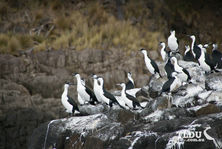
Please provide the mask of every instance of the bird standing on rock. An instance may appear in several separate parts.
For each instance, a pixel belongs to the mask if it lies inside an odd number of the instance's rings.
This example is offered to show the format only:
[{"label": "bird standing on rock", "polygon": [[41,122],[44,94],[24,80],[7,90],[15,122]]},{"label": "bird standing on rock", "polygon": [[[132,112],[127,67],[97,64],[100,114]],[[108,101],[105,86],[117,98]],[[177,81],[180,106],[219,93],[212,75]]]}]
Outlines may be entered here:
[{"label": "bird standing on rock", "polygon": [[126,87],[125,83],[119,83],[121,84],[116,84],[122,87],[121,95],[122,101],[123,99],[125,103],[129,108],[134,109],[139,108],[143,108],[140,104],[138,100],[134,97],[126,93]]},{"label": "bird standing on rock", "polygon": [[176,37],[175,36],[175,30],[174,30],[170,32],[171,34],[168,38],[168,46],[171,51],[171,52],[175,53],[178,52],[178,41]]},{"label": "bird standing on rock", "polygon": [[111,107],[114,105],[112,104],[116,104],[119,105],[121,107],[122,107],[118,102],[116,98],[115,99],[115,95],[114,97],[110,92],[106,91],[106,89],[104,87],[104,81],[102,77],[99,77],[97,78],[100,83],[100,88],[99,89],[100,95],[102,99],[105,103]]},{"label": "bird standing on rock", "polygon": [[192,39],[191,48],[193,55],[196,60],[198,60],[201,54],[201,51],[200,47],[198,47],[196,43],[196,39],[194,35],[191,35],[190,38]]},{"label": "bird standing on rock", "polygon": [[103,102],[101,95],[100,97],[100,93],[99,89],[100,91],[100,86],[98,80],[97,81],[98,76],[94,74],[92,74],[92,76],[90,77],[92,77],[94,82],[93,85],[93,90],[96,97],[98,101],[99,102]]},{"label": "bird standing on rock", "polygon": [[152,75],[158,74],[160,78],[161,77],[162,77],[160,73],[159,69],[156,63],[155,62],[155,61],[148,57],[147,52],[146,50],[142,48],[140,51],[143,53],[146,66],[149,71]]},{"label": "bird standing on rock", "polygon": [[180,73],[179,75],[178,73],[178,77],[182,80],[180,81],[185,82],[191,80],[191,77],[188,71],[184,68],[179,65],[177,59],[174,57],[171,58],[171,62],[174,66],[174,69],[175,71]]},{"label": "bird standing on rock", "polygon": [[96,101],[97,103],[98,101],[93,91],[83,84],[81,80],[80,74],[76,73],[74,73],[73,76],[76,77],[77,81],[77,87],[78,97],[81,97],[79,98],[78,99],[79,103],[82,105],[86,103],[89,103],[95,105]]},{"label": "bird standing on rock", "polygon": [[164,42],[160,42],[160,46],[162,46],[160,53],[163,61],[165,61],[163,62],[167,61],[170,56],[170,51],[167,51],[166,48],[166,44]]},{"label": "bird standing on rock", "polygon": [[75,111],[79,111],[79,109],[76,102],[70,97],[68,95],[68,89],[70,85],[73,85],[70,83],[65,83],[64,87],[64,91],[61,97],[61,101],[66,110],[67,113],[72,113],[73,115]]},{"label": "bird standing on rock", "polygon": [[171,99],[172,97],[172,92],[176,91],[182,84],[181,80],[177,77],[178,73],[177,72],[173,72],[171,75],[171,77],[163,84],[162,89],[160,95],[164,92],[168,93],[168,107],[171,107],[172,103]]},{"label": "bird standing on rock", "polygon": [[200,51],[201,49],[201,54],[199,58],[198,59],[199,64],[201,68],[206,72],[204,73],[209,73],[213,71],[213,70],[217,72],[217,70],[216,70],[213,62],[210,58],[210,57],[207,53],[206,54],[204,49],[201,44],[200,46],[199,44]]}]

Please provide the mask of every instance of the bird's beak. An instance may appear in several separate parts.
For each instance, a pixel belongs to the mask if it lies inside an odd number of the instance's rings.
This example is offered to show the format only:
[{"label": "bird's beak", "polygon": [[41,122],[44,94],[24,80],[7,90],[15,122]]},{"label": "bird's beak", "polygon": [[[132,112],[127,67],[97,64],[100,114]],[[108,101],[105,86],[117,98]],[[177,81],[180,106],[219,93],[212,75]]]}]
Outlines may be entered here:
[{"label": "bird's beak", "polygon": [[121,84],[116,84],[117,86],[121,86]]},{"label": "bird's beak", "polygon": [[77,73],[72,73],[72,76],[76,76]]}]

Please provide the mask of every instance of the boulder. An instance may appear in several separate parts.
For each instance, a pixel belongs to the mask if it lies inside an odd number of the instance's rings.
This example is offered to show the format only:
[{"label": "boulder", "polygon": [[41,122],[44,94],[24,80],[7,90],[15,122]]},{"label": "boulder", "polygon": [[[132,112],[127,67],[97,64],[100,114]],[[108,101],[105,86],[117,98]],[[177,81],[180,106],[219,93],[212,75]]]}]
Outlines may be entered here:
[{"label": "boulder", "polygon": [[222,82],[221,84],[222,80],[222,72],[217,72],[219,73],[213,73],[208,75],[206,79],[205,86],[206,89],[209,90],[213,90],[222,91]]}]

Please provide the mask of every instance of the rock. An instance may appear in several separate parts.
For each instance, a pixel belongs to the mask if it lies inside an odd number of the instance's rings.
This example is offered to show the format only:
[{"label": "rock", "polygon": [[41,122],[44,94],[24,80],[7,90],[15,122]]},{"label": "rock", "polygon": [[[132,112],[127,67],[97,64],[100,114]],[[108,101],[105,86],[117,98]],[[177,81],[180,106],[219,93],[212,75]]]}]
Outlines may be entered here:
[{"label": "rock", "polygon": [[215,73],[210,74],[207,76],[205,84],[205,88],[208,90],[213,90],[222,91],[222,82],[221,84],[222,80],[222,73],[220,72],[221,73],[217,73],[213,74]]},{"label": "rock", "polygon": [[207,105],[202,107],[195,112],[197,116],[210,114],[214,113],[218,113],[222,111],[215,105],[213,104],[209,104]]},{"label": "rock", "polygon": [[[46,113],[42,113],[41,111],[35,110],[28,108],[22,108],[12,109],[11,107],[10,111],[5,111],[6,113],[5,118],[2,120],[0,120],[0,130],[1,134],[0,147],[7,148],[26,148],[26,141],[27,136],[31,135],[31,134],[35,128],[45,121],[47,119],[52,119],[52,116],[51,116]],[[8,143],[2,141],[6,141],[7,140],[14,140],[15,143]]]},{"label": "rock", "polygon": [[24,72],[26,71],[26,65],[24,61],[21,57],[16,57],[9,55],[0,55],[0,71],[1,69],[0,75],[2,79],[4,75],[12,74]]},{"label": "rock", "polygon": [[[40,128],[34,131],[39,133],[33,133],[28,144],[28,148],[30,149],[41,148],[44,146],[44,141],[41,143],[37,141],[40,140],[46,140],[45,147],[47,148],[56,143],[57,140],[59,136],[63,133],[68,130],[72,132],[75,137],[77,133],[81,135],[79,136],[84,135],[85,137],[92,136],[94,137],[90,139],[90,138],[85,141],[86,145],[88,142],[87,146],[91,146],[99,141],[100,143],[103,142],[114,140],[121,134],[123,133],[123,129],[120,125],[120,123],[113,123],[108,119],[106,115],[102,114],[96,114],[94,115],[78,117],[71,117],[71,118],[52,121],[50,123],[42,125]],[[66,144],[70,144],[69,140],[68,139]],[[48,135],[46,132],[48,127]],[[37,140],[33,142],[32,140]],[[71,138],[73,138],[72,136],[71,134]]]},{"label": "rock", "polygon": [[198,103],[195,102],[195,100],[196,96],[204,90],[201,86],[198,86],[194,84],[190,84],[188,85],[184,88],[179,90],[175,95],[173,95],[172,103],[173,105],[182,107],[193,106],[197,105]]},{"label": "rock", "polygon": [[47,66],[56,68],[60,68],[65,66],[65,52],[61,50],[57,50],[55,51],[45,51],[36,53],[35,57],[39,63]]},{"label": "rock", "polygon": [[220,91],[213,91],[207,99],[208,102],[212,102],[217,104],[218,105],[222,105],[222,92]]},{"label": "rock", "polygon": [[78,106],[81,114],[86,115],[90,115],[102,113],[107,110],[108,110],[108,106],[100,104],[98,105],[88,105]]},{"label": "rock", "polygon": [[152,77],[150,81],[148,87],[149,85],[149,94],[151,98],[155,98],[158,97],[162,89],[163,84],[168,80],[165,78],[160,78]]},{"label": "rock", "polygon": [[180,65],[184,68],[187,69],[191,77],[191,81],[196,84],[198,83],[200,85],[205,83],[205,72],[201,69],[197,63],[193,62],[189,62],[181,60],[178,61],[179,65]]},{"label": "rock", "polygon": [[63,79],[53,75],[54,76],[47,76],[43,74],[37,74],[39,75],[31,79],[30,81],[31,77],[28,82],[24,82],[24,84],[28,89],[31,93],[31,94],[35,94],[39,93],[45,98],[51,97],[55,97],[60,98],[63,90],[64,81],[65,82],[70,79],[63,78]]},{"label": "rock", "polygon": [[[146,69],[143,59],[134,52],[129,53],[133,58],[129,59],[126,54],[120,51],[110,50],[93,50],[87,53],[88,50],[78,51],[72,50],[48,51],[40,52],[35,54],[31,53],[18,57],[6,55],[1,55],[0,58],[4,65],[1,65],[0,93],[0,133],[3,134],[0,138],[0,148],[13,148],[13,146],[4,140],[15,140],[14,147],[23,149],[26,143],[26,138],[32,131],[33,134],[29,141],[28,148],[43,148],[48,123],[45,123],[39,127],[39,125],[47,120],[57,119],[50,124],[49,134],[47,139],[46,148],[51,148],[53,147],[70,149],[72,145],[76,148],[88,148],[95,145],[99,148],[166,148],[168,143],[180,129],[203,117],[208,120],[200,120],[200,124],[204,125],[200,129],[204,130],[205,125],[217,125],[217,130],[214,136],[217,138],[222,134],[219,127],[220,115],[214,116],[222,111],[221,91],[219,82],[221,73],[214,73],[207,76],[196,63],[190,62],[179,61],[180,65],[187,69],[190,73],[192,78],[192,83],[183,85],[176,92],[172,93],[172,108],[168,107],[168,97],[163,94],[159,96],[163,84],[167,79],[165,76],[164,63],[158,61],[157,63],[164,78],[157,78],[153,77],[147,85],[149,74]],[[127,82],[126,73],[131,70],[137,87],[142,87],[143,90],[149,94],[144,98],[140,97],[139,100],[148,102],[143,110],[125,110],[121,109],[116,106],[110,109],[106,106],[102,105],[93,106],[89,105],[80,106],[81,116],[69,117],[61,103],[61,95],[65,81],[73,82],[72,72],[79,72],[86,80],[86,84],[92,88],[92,80],[87,78],[92,72],[104,77],[105,81],[105,87],[107,90],[112,89],[111,92],[116,91],[116,83]],[[76,85],[69,88],[69,95],[76,101]],[[215,144],[210,143],[209,147],[213,148]],[[195,149],[196,145],[191,143],[191,146]],[[185,141],[185,146],[189,146],[190,144]],[[119,92],[115,92],[115,95],[119,94]],[[38,128],[33,132],[36,127]],[[66,119],[60,119],[66,117]]]}]

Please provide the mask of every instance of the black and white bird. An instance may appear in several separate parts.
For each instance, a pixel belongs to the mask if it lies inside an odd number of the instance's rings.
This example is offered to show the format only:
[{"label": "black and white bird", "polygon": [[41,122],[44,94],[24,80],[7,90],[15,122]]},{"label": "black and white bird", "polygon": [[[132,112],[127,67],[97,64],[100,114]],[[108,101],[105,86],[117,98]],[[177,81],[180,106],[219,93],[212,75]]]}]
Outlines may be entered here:
[{"label": "black and white bird", "polygon": [[104,81],[102,77],[99,77],[97,78],[100,84],[100,86],[99,90],[101,98],[105,103],[111,107],[114,105],[112,104],[116,104],[120,106],[121,107],[122,107],[118,102],[114,95],[113,96],[110,92],[106,91],[106,89],[104,87]]},{"label": "black and white bird", "polygon": [[188,45],[189,46],[185,46],[185,50],[186,49],[184,53],[183,60],[186,61],[195,61],[195,59],[193,55],[191,49],[190,51],[190,46]]},{"label": "black and white bird", "polygon": [[146,50],[142,48],[140,51],[143,53],[146,66],[149,71],[152,75],[158,74],[160,78],[161,77],[162,77],[160,73],[159,69],[156,63],[155,62],[155,61],[148,57],[147,52]]},{"label": "black and white bird", "polygon": [[179,65],[177,59],[174,57],[171,58],[171,62],[174,66],[174,69],[175,71],[181,73],[179,74],[178,75],[178,76],[182,82],[186,82],[191,80],[191,77],[188,71],[184,68]]},{"label": "black and white bird", "polygon": [[125,83],[119,83],[121,84],[116,84],[122,87],[121,96],[121,98],[125,103],[128,107],[132,109],[143,108],[140,104],[138,100],[134,97],[126,93],[126,87]]},{"label": "black and white bird", "polygon": [[171,62],[171,57],[169,57],[164,67],[167,77],[168,78],[170,78],[172,73],[175,71],[174,68],[174,66]]},{"label": "black and white bird", "polygon": [[162,89],[160,95],[163,93],[166,93],[168,96],[168,107],[171,107],[172,103],[172,92],[176,91],[178,88],[182,86],[182,84],[181,80],[177,77],[178,73],[177,72],[173,72],[171,75],[171,77],[163,84]]},{"label": "black and white bird", "polygon": [[126,84],[126,90],[132,89],[135,88],[134,81],[132,77],[132,76],[131,72],[128,72],[127,74],[128,82]]},{"label": "black and white bird", "polygon": [[218,49],[218,45],[217,44],[213,44],[212,55],[212,59],[216,68],[221,69],[222,67],[222,54]]},{"label": "black and white bird", "polygon": [[99,103],[100,102],[105,102],[101,99],[103,98],[100,96],[100,86],[98,80],[97,81],[98,76],[94,74],[92,74],[93,82],[94,80],[93,85],[93,90],[96,97]]},{"label": "black and white bird", "polygon": [[80,74],[76,73],[74,73],[73,76],[76,77],[77,81],[77,88],[78,96],[78,100],[81,105],[87,103],[93,104],[94,105],[97,101],[98,103],[98,101],[93,91],[83,84],[81,79]]},{"label": "black and white bird", "polygon": [[166,44],[164,42],[160,42],[161,50],[160,52],[162,59],[164,62],[168,60],[168,57],[170,57],[170,51],[167,51],[166,48]]},{"label": "black and white bird", "polygon": [[199,48],[201,49],[201,54],[198,60],[198,62],[200,66],[205,72],[205,73],[209,73],[213,71],[213,70],[216,71],[217,71],[215,68],[213,61],[211,60],[209,55],[207,53],[206,54],[204,49],[201,44],[200,46],[199,44]]},{"label": "black and white bird", "polygon": [[178,52],[178,41],[175,35],[175,30],[174,30],[170,32],[171,34],[168,38],[168,46],[171,51],[171,52],[175,53]]},{"label": "black and white bird", "polygon": [[191,50],[195,59],[198,60],[201,54],[201,50],[199,46],[198,48],[198,45],[196,43],[196,39],[194,35],[191,35],[190,37],[192,40],[191,46]]},{"label": "black and white bird", "polygon": [[133,81],[132,75],[129,71],[127,75],[129,81],[126,83],[126,93],[127,93],[132,96],[137,97],[138,96],[142,96],[146,97],[149,95],[147,93],[140,88],[135,88],[134,83],[134,79]]},{"label": "black and white bird", "polygon": [[72,83],[65,83],[64,87],[64,91],[61,97],[61,101],[66,110],[67,113],[71,113],[73,114],[76,112],[74,111],[79,111],[79,109],[76,102],[70,97],[68,95],[68,89],[71,84]]},{"label": "black and white bird", "polygon": [[173,72],[171,75],[171,77],[163,84],[161,93],[165,92],[167,93],[171,93],[179,88],[182,84],[181,80],[177,77],[178,73],[177,72]]}]

